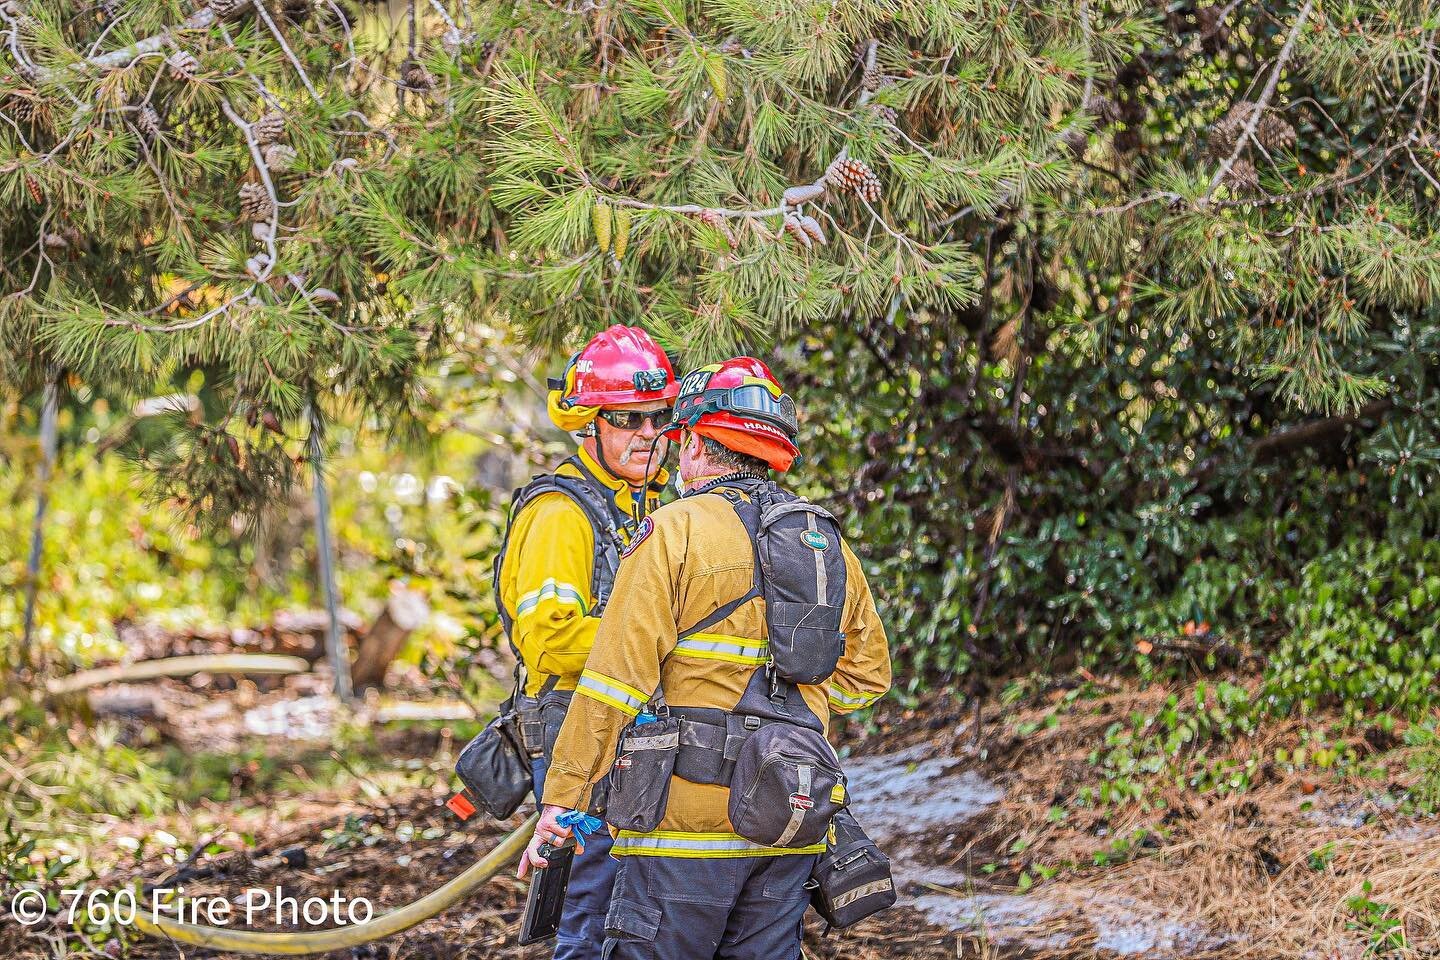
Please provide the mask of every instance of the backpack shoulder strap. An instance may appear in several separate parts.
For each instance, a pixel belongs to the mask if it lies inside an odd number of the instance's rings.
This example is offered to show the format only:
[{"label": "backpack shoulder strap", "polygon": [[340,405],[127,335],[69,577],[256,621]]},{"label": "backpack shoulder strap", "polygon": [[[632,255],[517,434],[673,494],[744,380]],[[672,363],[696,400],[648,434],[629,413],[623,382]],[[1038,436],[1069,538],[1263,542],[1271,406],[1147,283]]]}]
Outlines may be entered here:
[{"label": "backpack shoulder strap", "polygon": [[537,498],[548,493],[559,493],[568,497],[579,507],[591,524],[594,544],[591,591],[595,599],[591,615],[597,615],[602,611],[612,591],[619,560],[620,535],[613,511],[613,501],[608,501],[586,478],[586,472],[577,457],[566,460],[580,468],[581,477],[572,477],[550,473],[537,475],[513,493],[504,536],[492,568],[492,587],[501,624],[507,638],[511,635],[513,624],[501,598],[501,569],[510,545],[510,538],[515,519],[523,508]]},{"label": "backpack shoulder strap", "polygon": [[[698,633],[705,632],[734,613],[740,606],[761,595],[762,583],[758,552],[755,556],[754,570],[750,587],[746,592],[722,605],[709,615],[678,635],[680,640]],[[735,488],[726,485],[716,487],[706,491],[724,497],[732,506],[745,529],[754,551],[756,546],[760,523],[760,506],[752,500],[741,495]]]}]

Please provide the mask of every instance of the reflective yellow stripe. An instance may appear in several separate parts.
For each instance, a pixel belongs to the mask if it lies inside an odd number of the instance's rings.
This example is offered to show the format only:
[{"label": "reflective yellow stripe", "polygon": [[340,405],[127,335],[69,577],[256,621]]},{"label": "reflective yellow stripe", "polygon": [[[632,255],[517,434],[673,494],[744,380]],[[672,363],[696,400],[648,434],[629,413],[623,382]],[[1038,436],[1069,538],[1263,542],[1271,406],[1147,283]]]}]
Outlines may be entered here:
[{"label": "reflective yellow stripe", "polygon": [[584,669],[581,677],[586,677],[633,697],[637,702],[637,706],[642,705],[649,699],[649,695],[629,685],[591,669]]},{"label": "reflective yellow stripe", "polygon": [[673,652],[677,655],[693,658],[722,661],[746,665],[758,665],[767,662],[769,645],[767,641],[729,635],[697,633],[680,640]]},{"label": "reflective yellow stripe", "polygon": [[515,614],[517,620],[523,618],[536,610],[543,599],[553,599],[557,604],[578,606],[583,616],[588,610],[588,604],[583,594],[572,584],[558,582],[552,577],[543,582],[541,587],[522,596],[517,603]]},{"label": "reflective yellow stripe", "polygon": [[831,682],[828,686],[828,698],[831,705],[841,709],[854,709],[867,706],[875,702],[882,694],[878,693],[870,694],[854,694]]},{"label": "reflective yellow stripe", "polygon": [[637,715],[647,699],[629,686],[587,669],[583,671],[576,687],[576,693],[612,707],[631,717]]},{"label": "reflective yellow stripe", "polygon": [[575,689],[576,694],[581,695],[614,708],[632,718],[639,713],[639,708],[632,707],[625,703],[586,686],[583,680]]},{"label": "reflective yellow stripe", "polygon": [[673,831],[655,831],[643,833],[622,830],[614,841],[612,856],[659,856],[695,859],[727,858],[819,853],[827,849],[824,842],[803,847],[790,848],[770,847],[754,843],[734,833],[692,833]]}]

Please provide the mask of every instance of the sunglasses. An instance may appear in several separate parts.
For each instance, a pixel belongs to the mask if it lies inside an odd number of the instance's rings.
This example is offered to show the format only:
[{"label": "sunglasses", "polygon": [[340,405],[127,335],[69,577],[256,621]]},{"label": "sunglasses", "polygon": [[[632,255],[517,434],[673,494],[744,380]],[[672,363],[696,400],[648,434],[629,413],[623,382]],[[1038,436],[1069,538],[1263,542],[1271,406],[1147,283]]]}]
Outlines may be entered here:
[{"label": "sunglasses", "polygon": [[638,431],[647,419],[657,431],[663,430],[672,420],[672,410],[666,407],[648,411],[624,409],[612,410],[601,410],[598,416],[612,426],[622,431]]}]

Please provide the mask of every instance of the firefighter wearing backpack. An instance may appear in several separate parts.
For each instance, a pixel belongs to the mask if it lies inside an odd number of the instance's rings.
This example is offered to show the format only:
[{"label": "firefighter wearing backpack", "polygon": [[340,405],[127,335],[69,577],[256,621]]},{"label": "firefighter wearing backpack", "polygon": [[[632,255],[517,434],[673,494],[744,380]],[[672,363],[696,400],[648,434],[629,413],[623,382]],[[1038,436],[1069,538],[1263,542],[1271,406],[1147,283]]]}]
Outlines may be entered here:
[{"label": "firefighter wearing backpack", "polygon": [[[588,655],[613,584],[620,551],[629,540],[642,498],[653,510],[666,477],[658,467],[669,445],[657,435],[668,424],[678,387],[669,358],[641,328],[616,325],[596,335],[567,363],[562,377],[550,381],[549,416],[561,429],[580,435],[580,449],[550,474],[538,476],[514,495],[509,526],[495,569],[495,590],[503,624],[524,670],[524,685],[517,699],[525,747],[531,758],[537,804],[544,788],[550,753]],[[599,854],[574,865],[556,945],[555,960],[598,959],[616,865],[606,854],[609,836],[601,836],[595,845]]]},{"label": "firefighter wearing backpack", "polygon": [[797,456],[795,406],[760,360],[739,358],[695,370],[683,379],[669,435],[678,440],[683,497],[645,518],[625,552],[612,596],[555,748],[539,824],[520,871],[543,866],[539,845],[570,836],[556,819],[567,810],[586,808],[595,784],[610,773],[608,821],[616,831],[612,853],[621,863],[606,924],[606,960],[798,960],[808,881],[835,813],[847,802],[843,774],[823,734],[831,717],[871,704],[889,688],[891,672],[886,637],[860,565],[829,514],[773,484],[768,471],[785,472]]}]

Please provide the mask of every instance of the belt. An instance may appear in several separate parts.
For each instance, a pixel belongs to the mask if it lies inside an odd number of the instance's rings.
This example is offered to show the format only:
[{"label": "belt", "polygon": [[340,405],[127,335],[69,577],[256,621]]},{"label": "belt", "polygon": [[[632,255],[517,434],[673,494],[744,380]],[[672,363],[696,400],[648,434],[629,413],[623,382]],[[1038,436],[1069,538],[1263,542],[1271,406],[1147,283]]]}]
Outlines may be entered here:
[{"label": "belt", "polygon": [[559,678],[552,678],[547,682],[548,690],[543,687],[538,697],[522,695],[515,698],[515,705],[518,716],[521,735],[525,750],[531,758],[546,756],[547,737],[542,711],[542,704],[563,704],[567,711],[574,694],[573,690],[562,691],[553,689],[553,681]]},{"label": "belt", "polygon": [[740,715],[719,708],[669,707],[670,716],[680,719],[680,743],[675,762],[674,774],[690,782],[728,786],[732,779],[736,760],[744,743],[753,732],[771,721],[759,717]]}]

